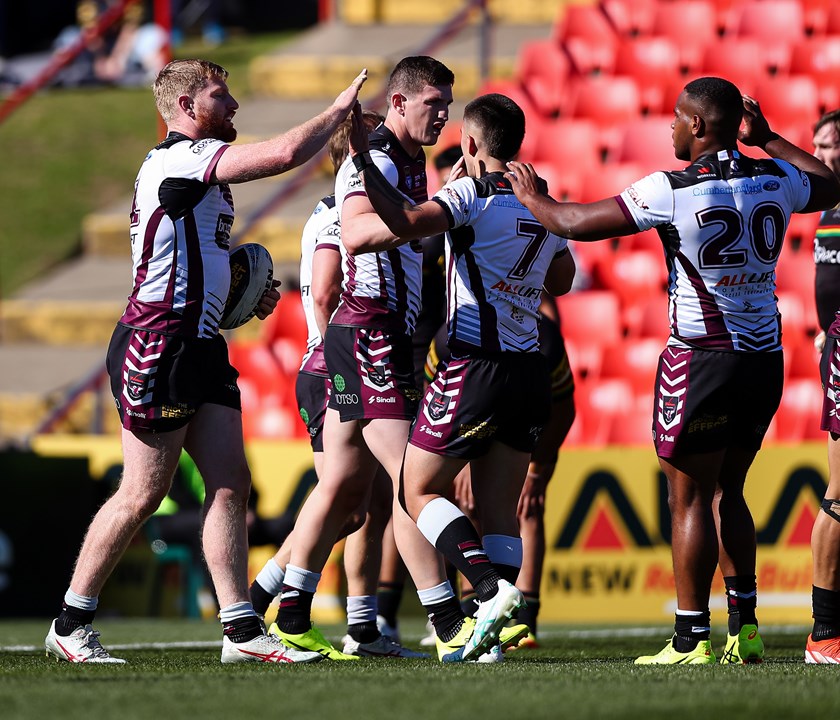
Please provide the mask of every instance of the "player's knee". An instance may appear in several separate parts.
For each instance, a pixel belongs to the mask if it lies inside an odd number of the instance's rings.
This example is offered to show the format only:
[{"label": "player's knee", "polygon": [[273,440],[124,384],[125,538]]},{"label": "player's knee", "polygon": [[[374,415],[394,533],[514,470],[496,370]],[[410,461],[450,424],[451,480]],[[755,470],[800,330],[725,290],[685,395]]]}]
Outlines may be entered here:
[{"label": "player's knee", "polygon": [[836,521],[840,522],[840,500],[836,499],[831,499],[825,498],[821,503],[821,510],[824,512]]}]

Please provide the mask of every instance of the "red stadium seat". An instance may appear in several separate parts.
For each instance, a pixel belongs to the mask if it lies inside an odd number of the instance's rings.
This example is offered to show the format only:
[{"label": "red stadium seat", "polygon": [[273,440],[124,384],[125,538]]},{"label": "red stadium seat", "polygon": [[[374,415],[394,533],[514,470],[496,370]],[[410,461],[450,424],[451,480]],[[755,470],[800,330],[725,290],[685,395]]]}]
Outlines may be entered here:
[{"label": "red stadium seat", "polygon": [[771,123],[771,127],[784,126],[811,127],[820,114],[820,97],[816,82],[808,75],[790,75],[763,78],[757,84],[755,96],[758,100],[764,113]]},{"label": "red stadium seat", "polygon": [[583,176],[581,192],[582,202],[592,202],[617,195],[627,188],[632,183],[646,175],[645,169],[637,163],[610,163],[601,167],[587,170]]},{"label": "red stadium seat", "polygon": [[827,35],[840,35],[840,4],[832,0],[828,14],[825,31]]},{"label": "red stadium seat", "polygon": [[801,0],[744,0],[737,9],[738,14],[736,31],[738,35],[758,38],[769,45],[781,42],[796,42],[805,37],[804,15]]},{"label": "red stadium seat", "polygon": [[569,55],[573,69],[580,74],[587,74],[595,72],[611,73],[614,67],[617,37],[613,28],[606,16],[597,5],[565,5],[565,11],[558,17],[558,21],[555,25],[554,37]]},{"label": "red stadium seat", "polygon": [[578,268],[578,275],[584,274],[591,277],[595,267],[603,258],[612,256],[615,251],[610,241],[596,241],[592,242],[576,241],[568,243]]},{"label": "red stadium seat", "polygon": [[564,337],[579,344],[592,343],[604,346],[615,344],[620,341],[622,335],[619,298],[615,293],[605,290],[583,290],[556,298],[561,317],[562,332]]},{"label": "red stadium seat", "polygon": [[545,116],[556,115],[565,104],[570,66],[570,60],[554,40],[549,39],[525,42],[521,45],[518,53],[516,74],[520,84],[538,113]]},{"label": "red stadium seat", "polygon": [[601,168],[601,154],[599,150],[599,140],[598,127],[593,120],[579,118],[560,118],[553,121],[542,123],[539,127],[536,146],[534,150],[534,161],[554,164],[559,171],[573,169],[580,175],[593,168]]},{"label": "red stadium seat", "polygon": [[600,7],[618,35],[625,37],[645,36],[651,34],[657,0],[601,0]]},{"label": "red stadium seat", "polygon": [[576,392],[576,404],[579,420],[582,425],[582,439],[588,446],[601,447],[606,446],[609,440],[613,417],[633,412],[635,408],[635,399],[631,386],[626,380],[615,378],[608,380],[600,380],[593,382],[582,383]]},{"label": "red stadium seat", "polygon": [[808,38],[796,44],[793,48],[790,66],[790,73],[808,75],[818,84],[819,102],[822,111],[827,111],[840,106],[840,35],[833,36]]},{"label": "red stadium seat", "polygon": [[649,394],[653,392],[659,357],[665,346],[664,341],[656,338],[638,338],[636,339],[625,339],[622,343],[605,349],[603,356],[601,374],[601,379],[616,378],[623,378],[629,382],[635,395]]},{"label": "red stadium seat", "polygon": [[670,2],[659,2],[656,7],[653,29],[653,34],[669,37],[676,43],[680,51],[680,65],[683,70],[690,71],[698,67],[705,47],[718,38],[718,23],[717,12],[713,4],[704,0],[674,0]]},{"label": "red stadium seat", "polygon": [[789,379],[785,384],[781,403],[773,422],[775,432],[774,437],[777,442],[799,442],[806,439],[817,439],[821,434],[824,438],[825,433],[820,433],[819,429],[823,395],[818,377],[811,379]]},{"label": "red stadium seat", "polygon": [[579,202],[581,195],[582,177],[571,163],[566,163],[562,165],[548,162],[538,162],[534,161],[533,166],[538,175],[547,183],[549,195],[559,201]]},{"label": "red stadium seat", "polygon": [[646,250],[624,251],[619,250],[613,257],[604,259],[595,266],[594,279],[598,286],[612,291],[617,295],[623,307],[644,302],[650,296],[664,293],[667,279],[667,273],[664,260],[661,253],[657,254]]},{"label": "red stadium seat", "polygon": [[753,94],[758,81],[768,74],[768,69],[762,60],[762,44],[756,38],[731,36],[719,39],[709,44],[703,52],[700,70],[703,74],[723,77],[738,86],[742,93]]},{"label": "red stadium seat", "polygon": [[645,446],[652,447],[653,401],[652,396],[646,408],[641,400],[626,413],[617,413],[612,416],[608,436],[608,444],[622,446]]},{"label": "red stadium seat", "polygon": [[673,101],[666,94],[674,82],[681,77],[679,66],[679,49],[677,44],[672,38],[661,36],[652,37],[627,37],[620,40],[616,56],[616,65],[615,74],[629,76],[635,79],[640,91],[642,108],[645,112],[654,114],[669,112],[673,109]]},{"label": "red stadium seat", "polygon": [[778,308],[782,318],[782,338],[784,348],[792,350],[802,344],[810,344],[806,334],[806,313],[804,301],[797,292],[787,291],[777,291]]},{"label": "red stadium seat", "polygon": [[285,338],[295,341],[305,349],[308,334],[306,318],[301,299],[300,291],[296,290],[285,291],[281,290],[281,297],[274,312],[263,323],[261,333],[263,340],[269,343],[279,338]]},{"label": "red stadium seat", "polygon": [[656,338],[664,344],[670,334],[667,296],[653,296],[648,298],[646,302],[635,308],[636,316],[625,317],[625,325],[629,336],[641,338]]},{"label": "red stadium seat", "polygon": [[803,18],[806,33],[816,36],[824,34],[828,26],[829,16],[832,7],[836,5],[836,0],[800,0],[803,12]]},{"label": "red stadium seat", "polygon": [[786,233],[782,254],[784,256],[792,253],[801,252],[811,255],[813,248],[813,243],[816,229],[820,219],[820,213],[808,213],[804,214],[794,213],[791,217]]},{"label": "red stadium seat", "polygon": [[627,236],[620,241],[620,246],[625,247],[630,250],[644,250],[652,252],[661,259],[664,267],[663,243],[655,228],[650,229],[633,235]]},{"label": "red stadium seat", "polygon": [[603,358],[603,348],[601,344],[590,342],[578,342],[564,337],[565,345],[576,386],[583,382],[596,381],[600,376]]},{"label": "red stadium seat", "polygon": [[805,342],[798,345],[791,350],[785,350],[786,377],[789,378],[814,380],[820,377],[819,363],[820,359],[820,354],[815,348],[812,342]]},{"label": "red stadium seat", "polygon": [[602,148],[609,154],[617,148],[623,135],[623,126],[629,121],[639,116],[641,112],[641,99],[638,87],[633,79],[628,77],[593,76],[579,79],[573,85],[570,104],[572,116],[580,118],[590,118],[600,127]]},{"label": "red stadium seat", "polygon": [[256,387],[261,396],[286,394],[288,387],[288,378],[267,345],[262,342],[253,342],[231,341],[229,345],[229,355],[231,363],[243,377],[248,378]]},{"label": "red stadium seat", "polygon": [[616,160],[623,163],[637,163],[645,169],[644,175],[659,170],[666,170],[685,167],[686,163],[675,158],[670,126],[674,115],[653,115],[628,120],[624,125]]}]

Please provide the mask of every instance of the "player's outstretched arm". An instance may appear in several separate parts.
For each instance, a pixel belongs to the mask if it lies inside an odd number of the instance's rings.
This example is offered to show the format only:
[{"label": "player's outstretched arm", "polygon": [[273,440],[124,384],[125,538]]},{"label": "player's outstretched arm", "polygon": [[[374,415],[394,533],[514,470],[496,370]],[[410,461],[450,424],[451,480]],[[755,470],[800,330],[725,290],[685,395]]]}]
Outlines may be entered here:
[{"label": "player's outstretched arm", "polygon": [[590,241],[637,233],[638,229],[632,221],[628,219],[613,197],[587,204],[575,203],[559,203],[546,194],[540,191],[540,180],[531,165],[515,161],[507,163],[509,170],[506,174],[517,197],[532,213],[539,222],[551,232],[562,237],[578,240]]},{"label": "player's outstretched arm", "polygon": [[840,184],[832,170],[810,153],[798,147],[771,130],[757,100],[749,96],[743,95],[744,110],[743,123],[738,138],[744,145],[759,147],[772,157],[789,162],[808,175],[811,185],[811,198],[808,204],[801,212],[811,212],[833,208],[840,200]]},{"label": "player's outstretched arm", "polygon": [[449,221],[445,211],[438,203],[429,201],[413,206],[385,178],[370,156],[366,130],[363,125],[360,108],[353,111],[353,124],[349,140],[352,162],[364,183],[368,201],[377,214],[397,239],[396,241],[387,240],[380,244],[368,242],[361,246],[355,240],[356,234],[352,232],[350,238],[345,238],[345,244],[350,252],[368,252],[389,249],[405,242],[441,233],[449,229]]},{"label": "player's outstretched arm", "polygon": [[215,170],[215,180],[220,183],[240,183],[280,174],[301,165],[315,155],[326,143],[333,132],[341,122],[345,120],[357,101],[359,91],[368,76],[365,68],[323,113],[284,133],[269,140],[239,146],[231,145],[220,158]]}]

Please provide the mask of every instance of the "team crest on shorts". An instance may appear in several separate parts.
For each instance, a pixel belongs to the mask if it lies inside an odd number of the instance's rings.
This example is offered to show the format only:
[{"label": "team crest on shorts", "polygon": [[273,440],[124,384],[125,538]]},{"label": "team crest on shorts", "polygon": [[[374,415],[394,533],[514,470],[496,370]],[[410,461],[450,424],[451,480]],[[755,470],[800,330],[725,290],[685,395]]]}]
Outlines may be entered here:
[{"label": "team crest on shorts", "polygon": [[435,391],[432,397],[428,403],[428,413],[431,420],[436,421],[441,420],[447,412],[451,401],[450,397],[439,392]]},{"label": "team crest on shorts", "polygon": [[140,400],[147,392],[150,380],[150,374],[137,371],[130,371],[127,373],[126,386],[127,393],[130,399],[135,400]]},{"label": "team crest on shorts", "polygon": [[384,387],[387,383],[387,378],[385,372],[385,367],[382,365],[375,365],[369,362],[364,362],[363,366],[368,375],[369,378],[373,384],[379,387]]},{"label": "team crest on shorts", "polygon": [[674,396],[663,396],[662,403],[662,417],[665,425],[672,423],[675,419],[678,408],[679,397]]}]

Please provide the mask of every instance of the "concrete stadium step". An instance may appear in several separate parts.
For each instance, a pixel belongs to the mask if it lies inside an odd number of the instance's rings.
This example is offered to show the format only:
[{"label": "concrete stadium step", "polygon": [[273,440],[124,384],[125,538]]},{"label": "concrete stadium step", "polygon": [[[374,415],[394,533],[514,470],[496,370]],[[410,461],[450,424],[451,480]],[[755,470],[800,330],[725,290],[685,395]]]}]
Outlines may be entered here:
[{"label": "concrete stadium step", "polygon": [[[442,23],[461,9],[465,0],[436,0],[432,2],[425,0],[342,0],[340,10],[341,18],[344,22],[353,24],[388,23]],[[552,23],[562,10],[564,0],[489,0],[488,6],[491,14],[497,21],[511,24]]]},{"label": "concrete stadium step", "polygon": [[[295,99],[331,98],[340,93],[364,66],[368,69],[370,86],[381,88],[396,61],[413,52],[436,33],[437,25],[376,25],[356,26],[340,23],[327,23],[305,33],[273,54],[265,55],[252,61],[250,69],[250,83],[255,92],[268,96]],[[476,93],[481,83],[479,53],[481,29],[475,25],[469,25],[434,55],[455,72],[455,95],[462,101],[470,100]],[[495,25],[491,32],[490,75],[495,78],[508,78],[514,74],[519,46],[528,40],[544,39],[550,35],[550,26],[542,23],[526,25]],[[367,86],[362,92],[362,102],[371,97]]]}]

